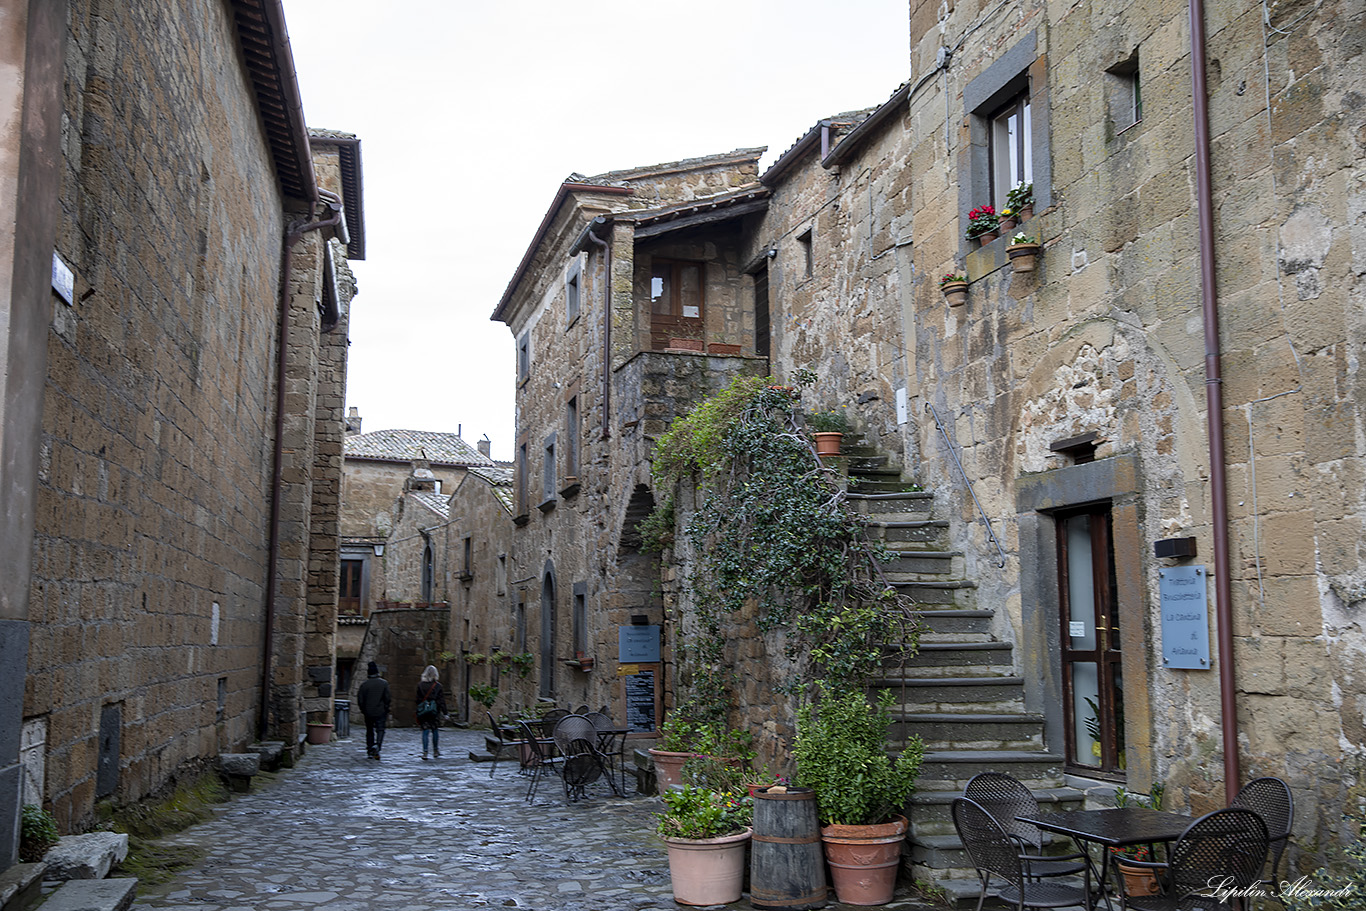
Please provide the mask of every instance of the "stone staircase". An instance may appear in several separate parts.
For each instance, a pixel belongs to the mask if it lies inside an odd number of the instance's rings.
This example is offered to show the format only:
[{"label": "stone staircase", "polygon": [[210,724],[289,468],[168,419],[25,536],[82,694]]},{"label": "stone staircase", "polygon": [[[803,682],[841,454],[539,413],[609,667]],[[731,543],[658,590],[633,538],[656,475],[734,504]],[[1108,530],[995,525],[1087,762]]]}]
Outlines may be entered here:
[{"label": "stone staircase", "polygon": [[875,686],[890,689],[897,695],[893,736],[901,745],[909,735],[918,734],[925,744],[925,758],[910,813],[909,872],[913,878],[943,888],[956,903],[977,902],[979,882],[951,822],[950,804],[974,775],[984,771],[1003,771],[1025,782],[1048,811],[1081,808],[1084,793],[1064,785],[1063,756],[1045,747],[1043,716],[1025,710],[1023,680],[1016,672],[1011,646],[991,633],[993,611],[977,603],[975,583],[967,578],[963,552],[950,549],[948,521],[934,517],[934,494],[913,489],[873,451],[858,446],[845,448],[849,457],[850,503],[867,517],[869,531],[897,555],[884,569],[890,581],[919,604],[923,623],[918,654],[891,662]]}]

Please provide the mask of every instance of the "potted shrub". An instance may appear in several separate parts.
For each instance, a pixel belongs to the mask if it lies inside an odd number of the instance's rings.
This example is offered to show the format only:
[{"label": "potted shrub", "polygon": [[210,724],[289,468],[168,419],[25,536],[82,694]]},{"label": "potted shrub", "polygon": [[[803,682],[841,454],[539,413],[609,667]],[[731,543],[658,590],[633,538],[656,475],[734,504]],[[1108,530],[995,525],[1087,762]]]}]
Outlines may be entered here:
[{"label": "potted shrub", "polygon": [[869,906],[888,903],[893,896],[907,824],[903,809],[915,787],[923,755],[923,743],[914,737],[896,759],[887,755],[887,736],[891,721],[891,693],[884,690],[872,706],[861,689],[850,688],[841,692],[827,692],[818,705],[805,704],[798,709],[796,738],[793,749],[800,784],[815,788],[822,836],[838,901]]},{"label": "potted shrub", "polygon": [[[1150,862],[1155,859],[1146,844],[1111,849],[1117,871],[1124,879],[1124,894],[1128,896],[1145,896],[1159,894],[1160,888],[1156,871],[1151,868],[1127,864],[1126,860]],[[1121,786],[1116,789],[1115,800],[1117,807],[1137,806],[1158,810],[1162,809],[1165,786],[1159,782],[1152,786],[1151,796],[1134,795]]]},{"label": "potted shrub", "polygon": [[1020,223],[1028,222],[1033,217],[1033,203],[1032,182],[1022,182],[1008,191],[1007,196],[1006,207],[1014,212]]},{"label": "potted shrub", "polygon": [[967,239],[976,239],[985,244],[997,239],[997,232],[999,225],[999,217],[992,205],[984,205],[972,209],[969,213],[966,235]]},{"label": "potted shrub", "polygon": [[950,272],[940,278],[940,289],[950,307],[960,306],[966,303],[968,284],[966,275],[959,273]]},{"label": "potted shrub", "polygon": [[1013,270],[1017,272],[1033,272],[1036,267],[1036,259],[1041,247],[1037,240],[1023,232],[1018,232],[1011,239],[1006,249]]},{"label": "potted shrub", "polygon": [[849,431],[849,423],[844,411],[832,410],[812,413],[807,416],[806,422],[814,437],[818,456],[839,456],[841,449],[843,436]]},{"label": "potted shrub", "polygon": [[718,905],[739,901],[742,892],[747,844],[751,837],[751,799],[739,791],[718,792],[699,787],[685,787],[663,793],[665,808],[657,817],[657,833],[666,843],[675,902],[692,905]]},{"label": "potted shrub", "polygon": [[689,711],[686,703],[671,714],[661,726],[658,746],[648,751],[653,759],[658,790],[663,793],[672,786],[683,784],[683,765],[695,757],[708,757],[742,768],[753,758],[752,735],[747,732],[730,730],[721,721],[695,718]]}]

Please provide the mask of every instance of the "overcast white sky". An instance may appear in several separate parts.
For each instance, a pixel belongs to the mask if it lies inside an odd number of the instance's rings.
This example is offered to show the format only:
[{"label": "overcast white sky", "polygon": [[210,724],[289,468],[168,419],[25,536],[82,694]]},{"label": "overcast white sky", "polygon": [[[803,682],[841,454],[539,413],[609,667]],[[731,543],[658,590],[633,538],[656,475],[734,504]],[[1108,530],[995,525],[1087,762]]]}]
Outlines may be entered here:
[{"label": "overcast white sky", "polygon": [[353,309],[347,403],[360,409],[365,431],[398,428],[462,433],[471,443],[488,434],[496,459],[512,458],[514,350],[508,327],[488,320],[561,182],[572,172],[589,174],[765,145],[764,168],[822,117],[883,103],[908,75],[907,0],[604,0],[586,5],[550,0],[395,0],[285,0],[287,22],[308,126],[353,132],[361,139],[367,260],[354,264],[360,287]]}]

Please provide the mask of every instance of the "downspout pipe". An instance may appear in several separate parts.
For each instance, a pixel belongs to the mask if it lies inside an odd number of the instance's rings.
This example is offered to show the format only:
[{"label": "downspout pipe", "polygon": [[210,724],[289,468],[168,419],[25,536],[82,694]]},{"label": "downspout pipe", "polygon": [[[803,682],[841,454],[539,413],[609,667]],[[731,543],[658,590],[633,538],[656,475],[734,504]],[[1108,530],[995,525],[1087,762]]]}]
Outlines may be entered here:
[{"label": "downspout pipe", "polygon": [[1207,82],[1206,77],[1206,41],[1203,0],[1190,0],[1191,56],[1202,303],[1205,346],[1207,417],[1210,453],[1212,524],[1214,544],[1217,645],[1222,723],[1222,739],[1226,801],[1238,792],[1241,779],[1239,754],[1230,570],[1225,439],[1223,431],[1223,407],[1220,333],[1218,320]]},{"label": "downspout pipe", "polygon": [[602,417],[601,436],[604,440],[610,437],[611,370],[611,326],[612,322],[611,305],[612,298],[611,249],[610,245],[594,233],[593,228],[600,220],[606,225],[605,220],[598,218],[587,228],[587,238],[602,250],[604,261],[604,328],[602,394]]},{"label": "downspout pipe", "polygon": [[273,452],[271,501],[270,505],[265,610],[265,635],[258,728],[260,738],[265,739],[269,731],[269,712],[273,659],[276,600],[275,594],[278,571],[280,520],[282,494],[283,442],[289,336],[289,289],[292,278],[292,249],[306,233],[327,228],[338,228],[345,233],[343,210],[338,196],[318,190],[325,198],[332,215],[323,219],[295,224],[287,230],[284,240],[279,295],[280,322],[277,361],[277,386],[275,406],[275,436]]}]

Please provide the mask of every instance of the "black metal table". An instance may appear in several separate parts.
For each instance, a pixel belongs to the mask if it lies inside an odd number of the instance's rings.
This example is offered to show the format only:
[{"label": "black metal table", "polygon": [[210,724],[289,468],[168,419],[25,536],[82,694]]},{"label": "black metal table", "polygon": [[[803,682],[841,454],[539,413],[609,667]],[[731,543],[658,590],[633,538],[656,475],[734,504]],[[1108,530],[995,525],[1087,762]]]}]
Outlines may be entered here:
[{"label": "black metal table", "polygon": [[[1084,843],[1094,843],[1102,847],[1102,869],[1097,879],[1107,907],[1113,908],[1108,894],[1109,850],[1137,845],[1153,845],[1176,841],[1194,820],[1185,815],[1139,807],[1125,807],[1110,809],[1070,811],[1032,817],[1020,816],[1016,818],[1045,830],[1069,836],[1085,850]],[[1085,852],[1094,873],[1094,864],[1089,851]]]}]

